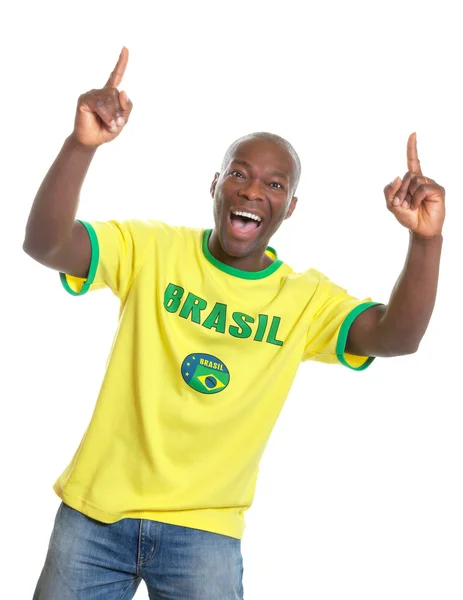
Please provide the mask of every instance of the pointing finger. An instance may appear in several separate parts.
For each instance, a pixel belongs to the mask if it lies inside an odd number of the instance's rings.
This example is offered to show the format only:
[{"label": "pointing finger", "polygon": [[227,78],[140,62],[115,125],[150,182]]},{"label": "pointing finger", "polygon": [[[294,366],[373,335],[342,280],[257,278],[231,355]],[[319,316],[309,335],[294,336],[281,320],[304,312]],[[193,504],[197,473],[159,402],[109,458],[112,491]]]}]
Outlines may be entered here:
[{"label": "pointing finger", "polygon": [[415,173],[422,174],[420,163],[418,158],[416,138],[416,133],[412,133],[408,139],[407,148],[407,157],[408,171]]},{"label": "pointing finger", "polygon": [[109,78],[104,87],[116,87],[116,88],[120,85],[128,63],[128,55],[129,57],[128,49],[124,46],[121,52],[117,63]]}]

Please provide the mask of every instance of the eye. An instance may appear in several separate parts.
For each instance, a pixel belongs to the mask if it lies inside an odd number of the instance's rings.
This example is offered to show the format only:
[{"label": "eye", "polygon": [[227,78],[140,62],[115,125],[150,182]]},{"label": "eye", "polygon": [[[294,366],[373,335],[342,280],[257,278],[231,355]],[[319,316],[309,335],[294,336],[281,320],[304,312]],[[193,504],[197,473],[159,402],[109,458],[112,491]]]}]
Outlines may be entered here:
[{"label": "eye", "polygon": [[230,174],[235,177],[239,178],[243,178],[243,174],[240,172],[236,170],[233,170]]},{"label": "eye", "polygon": [[283,189],[283,186],[278,182],[272,182],[270,185],[276,189]]}]

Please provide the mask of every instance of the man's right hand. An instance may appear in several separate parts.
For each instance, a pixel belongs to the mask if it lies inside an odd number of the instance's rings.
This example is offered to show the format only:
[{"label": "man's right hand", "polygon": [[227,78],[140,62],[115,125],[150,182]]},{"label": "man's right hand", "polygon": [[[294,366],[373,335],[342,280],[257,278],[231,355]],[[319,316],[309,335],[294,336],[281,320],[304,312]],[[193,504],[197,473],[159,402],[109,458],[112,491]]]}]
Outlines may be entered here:
[{"label": "man's right hand", "polygon": [[67,138],[62,148],[39,188],[28,220],[23,248],[26,253],[42,264],[70,275],[83,278],[87,276],[91,259],[92,250],[88,234],[84,226],[75,219],[78,206],[80,190],[97,147],[116,138],[127,122],[133,106],[124,92],[119,92],[117,86],[121,83],[128,61],[128,50],[124,47],[115,68],[103,89],[90,91],[79,98],[73,133]]},{"label": "man's right hand", "polygon": [[103,89],[95,89],[83,94],[79,97],[72,137],[79,145],[90,148],[95,148],[116,138],[120,133],[126,124],[130,115],[133,106],[126,93],[117,89],[121,82],[128,63],[128,49],[123,47],[117,63]]}]

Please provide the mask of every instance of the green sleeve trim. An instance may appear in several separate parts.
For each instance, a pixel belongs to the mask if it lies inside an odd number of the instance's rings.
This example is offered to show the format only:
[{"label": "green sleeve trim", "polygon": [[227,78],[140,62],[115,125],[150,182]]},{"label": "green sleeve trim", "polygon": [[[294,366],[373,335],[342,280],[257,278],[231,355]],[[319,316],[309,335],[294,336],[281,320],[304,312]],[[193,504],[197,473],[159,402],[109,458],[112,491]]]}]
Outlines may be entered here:
[{"label": "green sleeve trim", "polygon": [[354,367],[348,363],[345,357],[345,349],[350,328],[355,319],[364,311],[374,306],[380,305],[380,303],[370,302],[366,302],[357,306],[347,315],[342,324],[338,337],[336,348],[336,354],[338,359],[341,364],[355,371],[361,371],[366,369],[373,361],[375,357],[369,357],[363,364],[358,367]]},{"label": "green sleeve trim", "polygon": [[82,296],[87,292],[94,281],[99,261],[99,245],[97,235],[93,227],[90,223],[84,221],[78,220],[87,230],[90,239],[91,247],[91,258],[88,275],[79,292],[74,291],[69,285],[66,274],[60,273],[61,282],[65,290],[73,296]]}]

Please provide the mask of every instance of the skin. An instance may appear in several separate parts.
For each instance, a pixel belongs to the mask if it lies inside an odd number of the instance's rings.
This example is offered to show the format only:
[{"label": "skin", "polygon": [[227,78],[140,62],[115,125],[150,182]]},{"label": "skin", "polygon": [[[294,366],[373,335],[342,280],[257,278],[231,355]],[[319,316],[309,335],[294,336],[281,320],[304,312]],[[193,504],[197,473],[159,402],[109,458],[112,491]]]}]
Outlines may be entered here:
[{"label": "skin", "polygon": [[[346,349],[350,353],[362,356],[395,356],[415,352],[425,332],[433,310],[436,295],[445,211],[445,189],[422,173],[416,146],[416,134],[411,134],[407,146],[408,171],[402,179],[398,177],[384,188],[387,207],[401,225],[409,229],[410,243],[404,267],[394,287],[388,304],[371,308],[360,314],[350,328]],[[116,139],[127,123],[133,106],[126,93],[118,90],[128,63],[128,50],[124,47],[117,63],[104,87],[79,96],[73,132],[67,139],[39,189],[33,204],[27,225],[23,248],[31,257],[50,268],[80,277],[87,277],[91,256],[91,248],[86,229],[75,220],[82,184],[98,146]],[[271,237],[296,208],[297,198],[293,195],[295,166],[293,158],[283,146],[265,139],[251,138],[237,146],[221,173],[216,173],[210,189],[214,204],[215,227],[208,244],[213,256],[230,266],[247,271],[263,270],[272,262],[265,252]],[[263,217],[259,229],[247,234],[231,227],[230,210],[250,212]]]},{"label": "skin", "polygon": [[[297,198],[293,195],[295,163],[288,151],[279,145],[264,139],[255,138],[244,142],[238,145],[221,173],[216,173],[211,186],[211,194],[214,199],[214,215],[215,227],[209,242],[209,249],[214,256],[229,266],[248,271],[258,271],[268,266],[272,261],[265,253],[269,240],[278,229],[284,220],[291,216],[297,204]],[[263,218],[257,230],[250,235],[244,235],[231,226],[230,213],[232,209],[253,213]]]}]

